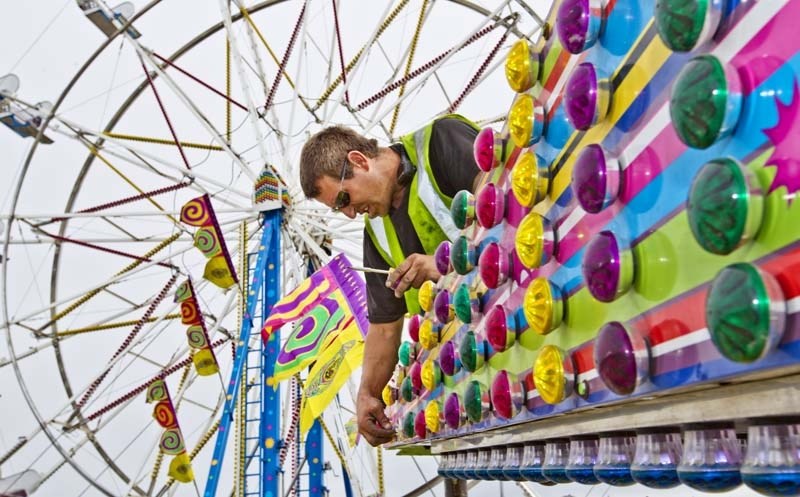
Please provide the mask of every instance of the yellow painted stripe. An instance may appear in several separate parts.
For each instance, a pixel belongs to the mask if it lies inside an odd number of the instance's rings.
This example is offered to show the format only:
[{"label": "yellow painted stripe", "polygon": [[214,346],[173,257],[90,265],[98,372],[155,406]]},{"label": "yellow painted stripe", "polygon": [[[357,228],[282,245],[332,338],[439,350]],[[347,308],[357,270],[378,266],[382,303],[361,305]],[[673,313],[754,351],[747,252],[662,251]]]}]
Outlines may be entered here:
[{"label": "yellow painted stripe", "polygon": [[[638,59],[618,88],[612,88],[611,107],[608,114],[604,120],[583,134],[579,142],[572,148],[567,146],[554,162],[558,163],[569,149],[570,153],[566,157],[558,174],[554,179],[552,191],[552,198],[558,198],[569,187],[571,178],[571,170],[578,151],[587,145],[602,142],[632,103],[649,83],[652,77],[665,62],[672,52],[666,47],[658,36],[654,36],[651,42]],[[651,27],[647,25],[634,46],[641,42],[641,37],[645,35]],[[625,59],[619,66],[615,74],[628,63]]]}]

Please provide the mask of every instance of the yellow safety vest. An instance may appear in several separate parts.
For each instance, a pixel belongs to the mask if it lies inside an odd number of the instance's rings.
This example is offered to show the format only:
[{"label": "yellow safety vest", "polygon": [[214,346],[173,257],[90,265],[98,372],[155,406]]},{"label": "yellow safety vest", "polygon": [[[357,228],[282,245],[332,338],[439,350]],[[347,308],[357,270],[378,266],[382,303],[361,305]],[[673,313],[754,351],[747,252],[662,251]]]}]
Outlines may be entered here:
[{"label": "yellow safety vest", "polygon": [[[419,130],[401,137],[401,142],[410,160],[418,169],[410,186],[408,213],[415,231],[419,238],[426,254],[432,254],[441,242],[447,239],[454,241],[461,231],[455,226],[450,213],[452,198],[444,194],[436,183],[429,161],[429,148],[434,121],[444,118],[454,118],[466,123],[478,130],[478,126],[462,116],[453,114],[438,118]],[[405,259],[409,254],[404,254],[394,227],[389,216],[371,219],[365,217],[367,233],[382,257],[392,269]],[[406,307],[410,313],[420,313],[417,288],[405,292]]]}]

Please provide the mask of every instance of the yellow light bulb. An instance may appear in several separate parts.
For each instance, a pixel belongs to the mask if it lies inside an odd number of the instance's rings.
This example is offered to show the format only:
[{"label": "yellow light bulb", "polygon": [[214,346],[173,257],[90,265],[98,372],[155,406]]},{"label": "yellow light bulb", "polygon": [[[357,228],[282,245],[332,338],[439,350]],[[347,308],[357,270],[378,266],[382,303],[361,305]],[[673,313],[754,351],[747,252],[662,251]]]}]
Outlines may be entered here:
[{"label": "yellow light bulb", "polygon": [[516,92],[521,93],[530,89],[537,82],[539,75],[540,67],[538,54],[532,51],[526,40],[520,40],[512,46],[507,57],[505,65],[505,73],[509,86]]},{"label": "yellow light bulb", "polygon": [[547,178],[540,177],[538,161],[536,155],[528,151],[521,153],[517,160],[512,171],[511,176],[512,189],[517,200],[525,207],[532,207],[545,198],[547,191]]},{"label": "yellow light bulb", "polygon": [[439,367],[432,359],[428,359],[423,364],[421,374],[423,387],[429,391],[433,390],[438,386],[440,375],[440,371]]},{"label": "yellow light bulb", "polygon": [[523,302],[523,311],[530,328],[538,334],[543,335],[547,334],[560,325],[561,321],[561,315],[559,306],[560,302],[555,299],[551,290],[551,286],[545,277],[538,277],[531,282],[526,290]]},{"label": "yellow light bulb", "polygon": [[550,345],[546,345],[541,349],[537,358],[534,364],[534,381],[536,388],[542,400],[549,404],[556,404],[564,400],[566,396],[566,383],[564,367],[564,354],[558,346]]},{"label": "yellow light bulb", "polygon": [[418,301],[420,306],[425,312],[429,312],[432,308],[436,291],[434,282],[430,280],[426,281],[420,286],[418,294]]},{"label": "yellow light bulb", "polygon": [[394,397],[392,393],[392,391],[388,384],[383,388],[382,393],[382,399],[385,405],[388,406],[392,405],[394,402]]},{"label": "yellow light bulb", "polygon": [[437,401],[431,401],[425,408],[425,418],[426,426],[429,432],[434,433],[439,432],[440,422],[440,412],[439,405]]},{"label": "yellow light bulb", "polygon": [[420,326],[419,335],[420,343],[426,350],[430,350],[437,346],[439,342],[438,329],[434,327],[433,322],[429,319],[424,319]]},{"label": "yellow light bulb", "polygon": [[529,212],[523,219],[518,227],[515,237],[515,246],[517,254],[520,260],[526,268],[533,269],[540,267],[543,261],[544,237],[545,226],[543,217],[535,212]]},{"label": "yellow light bulb", "polygon": [[508,120],[510,133],[512,140],[516,146],[523,148],[530,145],[530,140],[533,127],[534,101],[530,95],[523,94],[518,96],[512,106],[510,111]]}]

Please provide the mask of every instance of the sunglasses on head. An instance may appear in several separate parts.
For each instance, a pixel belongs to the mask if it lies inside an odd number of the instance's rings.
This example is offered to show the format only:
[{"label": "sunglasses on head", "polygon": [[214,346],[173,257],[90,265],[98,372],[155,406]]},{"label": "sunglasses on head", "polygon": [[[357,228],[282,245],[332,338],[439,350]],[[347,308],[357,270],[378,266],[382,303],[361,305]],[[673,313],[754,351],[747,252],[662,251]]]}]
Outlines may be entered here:
[{"label": "sunglasses on head", "polygon": [[343,182],[345,178],[347,170],[348,162],[346,157],[343,163],[342,168],[340,179],[340,187],[339,191],[336,196],[334,204],[332,210],[336,212],[340,211],[350,205],[350,194],[343,189]]}]

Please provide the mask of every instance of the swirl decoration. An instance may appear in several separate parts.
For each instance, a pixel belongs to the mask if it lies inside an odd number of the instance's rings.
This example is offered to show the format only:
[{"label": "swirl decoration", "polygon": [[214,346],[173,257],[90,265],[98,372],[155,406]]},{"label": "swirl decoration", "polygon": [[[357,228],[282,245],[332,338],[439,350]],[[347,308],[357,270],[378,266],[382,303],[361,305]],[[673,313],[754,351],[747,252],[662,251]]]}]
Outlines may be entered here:
[{"label": "swirl decoration", "polygon": [[158,402],[167,399],[168,395],[166,385],[164,381],[160,379],[154,381],[147,387],[146,400],[148,403],[153,402]]},{"label": "swirl decoration", "polygon": [[193,298],[188,300],[181,303],[181,315],[182,323],[192,325],[200,324],[200,316],[199,311],[196,300]]},{"label": "swirl decoration", "polygon": [[206,337],[206,334],[201,325],[193,325],[188,328],[186,333],[188,342],[191,347],[195,349],[200,349],[204,348],[208,346],[208,341]]},{"label": "swirl decoration", "polygon": [[175,296],[174,302],[182,302],[193,296],[193,289],[190,280],[187,280],[180,284],[176,291]]},{"label": "swirl decoration", "polygon": [[209,208],[210,200],[207,194],[191,200],[182,207],[180,218],[181,222],[194,226],[205,226],[211,224],[211,212]]},{"label": "swirl decoration", "polygon": [[222,250],[218,234],[213,227],[202,227],[194,234],[194,246],[197,248],[208,258],[221,254]]},{"label": "swirl decoration", "polygon": [[168,429],[162,434],[159,444],[159,448],[164,454],[171,455],[178,455],[186,451],[184,440],[178,427],[174,428]]},{"label": "swirl decoration", "polygon": [[176,428],[178,427],[176,413],[170,400],[164,400],[157,403],[153,411],[153,417],[161,427],[169,429]]}]

